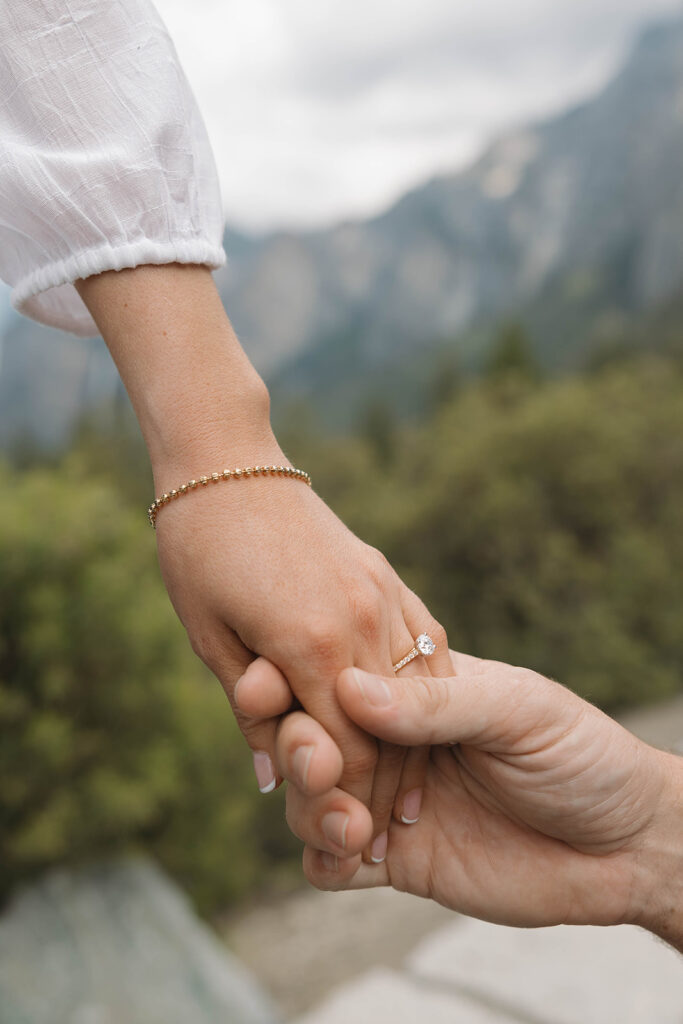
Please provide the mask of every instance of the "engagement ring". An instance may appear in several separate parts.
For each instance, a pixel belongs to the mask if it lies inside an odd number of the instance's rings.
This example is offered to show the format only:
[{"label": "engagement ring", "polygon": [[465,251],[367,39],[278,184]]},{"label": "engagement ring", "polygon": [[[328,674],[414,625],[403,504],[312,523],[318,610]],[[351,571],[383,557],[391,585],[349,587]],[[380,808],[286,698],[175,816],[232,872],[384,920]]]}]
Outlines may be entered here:
[{"label": "engagement ring", "polygon": [[436,645],[428,634],[424,633],[418,636],[412,649],[399,661],[393,667],[393,671],[396,673],[417,657],[421,655],[425,657],[431,656],[436,651]]}]

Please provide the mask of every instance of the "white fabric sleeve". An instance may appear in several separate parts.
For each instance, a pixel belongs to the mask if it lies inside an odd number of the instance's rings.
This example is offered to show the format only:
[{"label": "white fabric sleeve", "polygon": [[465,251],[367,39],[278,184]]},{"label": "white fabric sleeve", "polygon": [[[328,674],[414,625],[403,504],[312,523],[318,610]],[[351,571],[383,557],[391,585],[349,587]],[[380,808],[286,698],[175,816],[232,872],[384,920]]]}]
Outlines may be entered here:
[{"label": "white fabric sleeve", "polygon": [[215,269],[224,263],[222,206],[216,168],[205,126],[164,24],[149,0],[4,0],[0,5],[0,277],[12,286],[12,303],[18,311],[40,322],[90,338],[100,332],[71,282],[106,270],[173,262],[205,264]]}]

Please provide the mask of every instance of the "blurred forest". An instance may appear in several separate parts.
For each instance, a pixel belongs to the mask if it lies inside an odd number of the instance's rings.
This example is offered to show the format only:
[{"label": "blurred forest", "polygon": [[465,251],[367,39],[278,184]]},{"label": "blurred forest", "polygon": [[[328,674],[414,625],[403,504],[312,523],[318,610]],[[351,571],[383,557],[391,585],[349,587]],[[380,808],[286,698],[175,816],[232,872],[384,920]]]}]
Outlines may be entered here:
[{"label": "blurred forest", "polygon": [[[348,525],[384,553],[447,628],[451,645],[477,655],[528,665],[563,682],[609,711],[680,691],[683,677],[683,363],[677,355],[637,351],[607,356],[575,375],[551,379],[541,374],[523,330],[510,323],[499,332],[482,375],[465,378],[454,361],[436,365],[427,415],[408,424],[384,398],[364,407],[353,436],[325,436],[310,409],[300,403],[283,414],[278,435],[292,461],[312,472],[314,486]],[[152,489],[144,449],[125,417],[114,432],[85,422],[67,454],[50,462],[24,448],[0,466],[0,728],[2,896],[44,868],[133,848],[148,850],[188,890],[203,913],[214,914],[254,891],[296,885],[299,848],[284,826],[282,794],[259,795],[248,754],[220,687],[193,655],[163,589],[145,509]]]}]

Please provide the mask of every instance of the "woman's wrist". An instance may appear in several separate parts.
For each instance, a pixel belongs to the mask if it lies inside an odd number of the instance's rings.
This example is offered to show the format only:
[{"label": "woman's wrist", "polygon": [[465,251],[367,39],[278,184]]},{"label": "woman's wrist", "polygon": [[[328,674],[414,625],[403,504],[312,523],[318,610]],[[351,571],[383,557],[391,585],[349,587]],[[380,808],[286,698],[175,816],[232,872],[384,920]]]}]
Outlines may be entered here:
[{"label": "woman's wrist", "polygon": [[683,953],[683,758],[654,750],[656,764],[662,780],[661,796],[637,861],[638,909],[633,923],[641,925]]},{"label": "woman's wrist", "polygon": [[208,268],[173,264],[165,266],[145,266],[118,272],[111,271],[76,283],[114,358],[133,405],[149,451],[157,490],[175,486],[174,480],[247,463],[283,460],[270,425],[268,391],[236,339]]},{"label": "woman's wrist", "polygon": [[156,491],[163,492],[189,479],[225,469],[265,463],[282,463],[283,457],[270,425],[268,393],[260,381],[243,380],[238,391],[233,391],[234,380],[226,371],[224,388],[217,377],[216,388],[209,393],[197,382],[190,382],[188,387],[174,388],[171,394],[162,395],[152,390],[138,416],[150,456]]}]

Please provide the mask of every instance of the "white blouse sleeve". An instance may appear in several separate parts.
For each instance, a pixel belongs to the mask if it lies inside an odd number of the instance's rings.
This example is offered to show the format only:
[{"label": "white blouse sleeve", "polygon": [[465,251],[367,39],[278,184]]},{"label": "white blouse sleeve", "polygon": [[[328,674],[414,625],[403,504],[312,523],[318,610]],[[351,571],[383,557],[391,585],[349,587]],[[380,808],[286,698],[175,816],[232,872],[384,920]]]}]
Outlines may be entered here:
[{"label": "white blouse sleeve", "polygon": [[86,337],[100,333],[71,282],[106,270],[173,262],[205,264],[215,269],[224,263],[222,206],[215,164],[205,127],[165,26],[149,0],[5,0],[0,5],[0,277],[12,286],[12,305],[34,320]]}]

